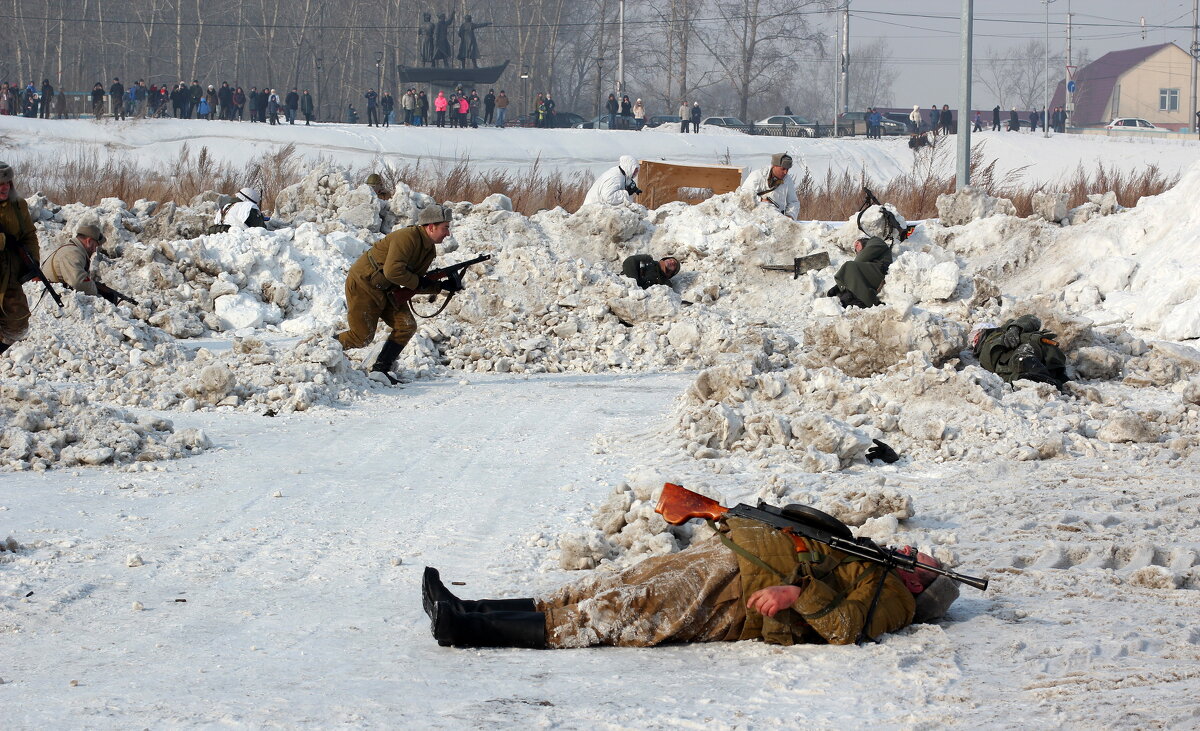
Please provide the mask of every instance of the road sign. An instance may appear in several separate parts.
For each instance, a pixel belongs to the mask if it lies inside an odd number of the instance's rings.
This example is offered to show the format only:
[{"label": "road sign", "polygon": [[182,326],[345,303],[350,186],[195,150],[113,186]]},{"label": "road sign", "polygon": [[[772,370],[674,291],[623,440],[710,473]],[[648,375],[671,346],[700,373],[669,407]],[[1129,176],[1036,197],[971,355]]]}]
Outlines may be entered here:
[{"label": "road sign", "polygon": [[1076,82],[1074,80],[1070,80],[1067,84],[1067,91],[1070,93],[1075,93],[1077,88]]}]

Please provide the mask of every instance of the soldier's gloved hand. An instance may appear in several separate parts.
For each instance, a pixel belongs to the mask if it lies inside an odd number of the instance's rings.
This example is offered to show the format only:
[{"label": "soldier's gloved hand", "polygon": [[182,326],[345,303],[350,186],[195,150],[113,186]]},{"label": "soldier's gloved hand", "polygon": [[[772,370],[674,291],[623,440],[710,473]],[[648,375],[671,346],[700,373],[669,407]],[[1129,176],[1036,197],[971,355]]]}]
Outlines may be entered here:
[{"label": "soldier's gloved hand", "polygon": [[1021,329],[1015,325],[1010,325],[1003,333],[1001,341],[1004,347],[1009,348],[1015,348],[1020,345]]},{"label": "soldier's gloved hand", "polygon": [[873,439],[874,446],[868,449],[866,456],[868,461],[877,459],[891,465],[900,459],[899,455],[887,444],[877,439]]},{"label": "soldier's gloved hand", "polygon": [[437,280],[432,279],[419,274],[417,290],[435,290],[440,289],[441,283]]}]

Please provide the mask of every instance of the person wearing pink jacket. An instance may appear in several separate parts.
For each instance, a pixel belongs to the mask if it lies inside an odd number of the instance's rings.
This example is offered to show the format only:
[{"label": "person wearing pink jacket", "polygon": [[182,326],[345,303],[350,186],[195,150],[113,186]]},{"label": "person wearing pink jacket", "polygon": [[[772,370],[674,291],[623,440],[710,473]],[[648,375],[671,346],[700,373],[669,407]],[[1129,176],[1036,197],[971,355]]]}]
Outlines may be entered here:
[{"label": "person wearing pink jacket", "polygon": [[460,126],[467,127],[470,122],[470,102],[468,97],[465,94],[460,96],[458,107]]},{"label": "person wearing pink jacket", "polygon": [[437,116],[436,123],[439,128],[445,127],[446,115],[449,105],[443,91],[439,91],[437,96],[434,101],[434,110]]}]

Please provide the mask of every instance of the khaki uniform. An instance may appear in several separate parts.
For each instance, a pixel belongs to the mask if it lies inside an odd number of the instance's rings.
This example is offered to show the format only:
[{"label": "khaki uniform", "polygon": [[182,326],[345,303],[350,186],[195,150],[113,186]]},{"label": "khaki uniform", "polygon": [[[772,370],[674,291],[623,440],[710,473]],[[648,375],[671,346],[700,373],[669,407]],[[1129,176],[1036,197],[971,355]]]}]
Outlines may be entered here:
[{"label": "khaki uniform", "polygon": [[[772,644],[818,643],[847,644],[857,641],[884,568],[819,544],[812,544],[806,554],[798,554],[790,537],[754,521],[729,519],[729,539],[772,568],[767,569],[735,553],[715,539],[671,555],[652,558],[619,573],[596,576],[571,584],[536,602],[537,610],[546,613],[546,643],[552,648],[604,645],[645,647],[672,642],[701,642],[761,639]],[[913,621],[916,600],[894,572],[888,572],[868,634],[871,638],[905,627]],[[793,583],[804,587],[795,604],[770,618],[745,608],[745,600],[762,588]]]},{"label": "khaki uniform", "polygon": [[57,249],[42,264],[43,272],[50,282],[61,283],[74,290],[93,296],[98,296],[97,283],[90,272],[91,256],[77,238]]},{"label": "khaki uniform", "polygon": [[39,261],[40,255],[36,230],[29,214],[27,203],[17,197],[13,190],[7,201],[0,201],[0,245],[0,344],[9,345],[23,337],[27,331],[30,314],[28,303],[21,285],[21,275],[24,268],[15,246],[17,242],[22,243],[33,261]]},{"label": "khaki uniform", "polygon": [[397,306],[388,294],[398,287],[430,292],[435,289],[418,290],[419,277],[427,272],[436,255],[435,244],[420,226],[409,226],[393,232],[378,241],[353,264],[348,273],[345,287],[348,311],[348,330],[338,334],[338,340],[345,349],[365,347],[372,342],[380,319],[393,328],[388,338],[402,347],[415,335],[416,321],[407,303]]}]

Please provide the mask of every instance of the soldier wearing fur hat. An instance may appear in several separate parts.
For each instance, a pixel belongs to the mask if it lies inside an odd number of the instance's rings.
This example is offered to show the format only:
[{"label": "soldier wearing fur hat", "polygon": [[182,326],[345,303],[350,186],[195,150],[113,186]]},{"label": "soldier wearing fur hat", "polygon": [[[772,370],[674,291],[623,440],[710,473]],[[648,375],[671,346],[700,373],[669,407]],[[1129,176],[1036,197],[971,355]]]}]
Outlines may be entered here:
[{"label": "soldier wearing fur hat", "polygon": [[91,271],[92,258],[95,253],[105,242],[106,238],[98,226],[87,224],[78,227],[75,237],[69,242],[59,247],[42,262],[42,269],[48,281],[63,284],[69,288],[92,296],[100,296],[116,305],[117,298],[113,291],[99,282]]},{"label": "soldier wearing fur hat", "polygon": [[29,306],[21,285],[27,277],[29,268],[20,252],[22,248],[31,261],[36,263],[40,257],[37,234],[28,210],[28,204],[18,196],[14,188],[14,170],[6,163],[0,161],[0,354],[27,333],[30,314]]},{"label": "soldier wearing fur hat", "polygon": [[432,281],[424,277],[436,255],[436,245],[441,243],[450,235],[451,209],[440,205],[431,205],[420,211],[417,224],[394,231],[378,241],[358,258],[349,270],[345,286],[348,314],[348,329],[336,336],[344,349],[360,348],[371,344],[380,320],[390,326],[391,331],[374,361],[369,367],[369,374],[373,380],[394,385],[399,382],[390,374],[394,362],[416,331],[416,319],[407,303],[398,304],[390,294],[398,288],[406,288],[421,293],[435,293],[442,290],[456,291],[454,281]]},{"label": "soldier wearing fur hat", "polygon": [[770,167],[752,171],[740,187],[740,191],[749,192],[756,200],[773,205],[778,211],[793,219],[797,219],[799,215],[799,202],[794,178],[789,174],[794,160],[788,153],[778,153],[772,156]]}]

